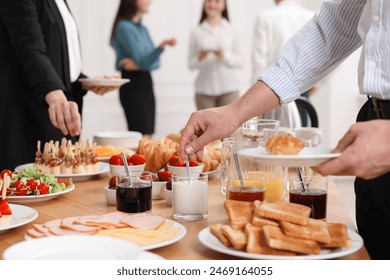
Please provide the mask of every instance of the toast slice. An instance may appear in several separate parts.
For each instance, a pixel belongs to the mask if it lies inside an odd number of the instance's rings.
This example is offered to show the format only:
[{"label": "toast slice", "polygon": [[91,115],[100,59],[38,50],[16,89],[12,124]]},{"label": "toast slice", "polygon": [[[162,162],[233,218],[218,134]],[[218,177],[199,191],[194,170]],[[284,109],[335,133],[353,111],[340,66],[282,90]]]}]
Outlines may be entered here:
[{"label": "toast slice", "polygon": [[244,229],[235,229],[229,225],[222,225],[221,230],[222,234],[229,240],[235,249],[240,250],[244,249],[245,248],[247,243],[247,239],[245,234]]},{"label": "toast slice", "polygon": [[210,232],[218,238],[225,246],[230,247],[232,246],[232,243],[223,235],[221,230],[223,225],[219,223],[217,224],[210,225]]},{"label": "toast slice", "polygon": [[224,205],[225,208],[227,212],[229,219],[230,226],[236,229],[243,229],[248,222],[249,224],[252,220],[253,214],[253,202],[249,202],[232,200],[225,200]]},{"label": "toast slice", "polygon": [[296,255],[294,252],[283,250],[274,249],[268,246],[266,243],[262,228],[254,226],[248,223],[245,227],[245,233],[247,237],[247,241],[246,250],[249,253],[259,254],[276,255],[292,255],[290,256]]},{"label": "toast slice", "polygon": [[280,221],[280,226],[284,234],[288,236],[293,237],[302,238],[317,241],[323,243],[331,243],[331,237],[328,228],[327,224],[325,221],[309,218],[307,225],[303,226],[284,221]]},{"label": "toast slice", "polygon": [[267,218],[263,218],[258,216],[253,216],[251,224],[257,227],[262,227],[266,225],[275,226],[277,226],[278,228],[279,224],[278,221],[272,220]]},{"label": "toast slice", "polygon": [[307,254],[316,254],[316,255],[320,254],[321,250],[320,246],[316,241],[299,238],[286,236],[279,227],[269,226],[264,226],[263,229],[265,239],[268,246],[275,249],[279,249],[291,251],[298,253]]},{"label": "toast slice", "polygon": [[328,223],[328,229],[331,237],[331,241],[328,243],[321,246],[324,248],[338,248],[347,247],[347,248],[352,246],[352,241],[349,236],[347,228],[345,224],[335,223]]},{"label": "toast slice", "polygon": [[255,208],[254,213],[255,216],[277,220],[281,220],[293,223],[302,225],[306,225],[308,221],[311,212],[311,208],[306,206],[294,203],[285,202],[279,201],[264,201],[261,205]]}]

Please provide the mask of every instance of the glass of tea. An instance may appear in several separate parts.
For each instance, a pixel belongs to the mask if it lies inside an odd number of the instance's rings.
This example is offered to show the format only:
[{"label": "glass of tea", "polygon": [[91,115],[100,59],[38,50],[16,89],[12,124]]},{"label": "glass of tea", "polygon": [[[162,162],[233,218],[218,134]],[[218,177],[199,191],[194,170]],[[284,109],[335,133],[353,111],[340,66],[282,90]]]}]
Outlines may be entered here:
[{"label": "glass of tea", "polygon": [[308,176],[302,176],[302,178],[295,176],[291,178],[291,183],[289,193],[289,202],[305,205],[311,208],[311,213],[310,217],[316,219],[326,219],[327,209],[328,180],[328,179],[324,177]]},{"label": "glass of tea", "polygon": [[129,213],[139,213],[151,211],[152,205],[152,173],[147,171],[134,171],[130,173],[130,176],[126,175],[117,175],[116,188],[116,209],[119,211]]},{"label": "glass of tea", "polygon": [[227,199],[232,200],[248,201],[252,202],[256,200],[263,201],[265,197],[266,183],[266,177],[259,172],[243,172],[242,176],[243,178],[244,187],[241,186],[240,180],[236,174],[231,175],[229,185],[229,189],[227,193]]}]

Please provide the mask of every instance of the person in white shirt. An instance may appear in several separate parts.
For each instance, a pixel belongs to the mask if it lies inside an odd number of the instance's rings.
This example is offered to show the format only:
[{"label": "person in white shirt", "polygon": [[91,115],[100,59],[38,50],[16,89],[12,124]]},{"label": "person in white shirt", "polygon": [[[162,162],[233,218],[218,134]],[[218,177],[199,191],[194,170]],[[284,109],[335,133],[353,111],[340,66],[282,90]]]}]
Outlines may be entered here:
[{"label": "person in white shirt", "polygon": [[358,123],[354,124],[339,142],[333,152],[341,152],[341,156],[328,161],[315,168],[321,175],[357,175],[355,183],[356,205],[356,220],[359,233],[363,238],[365,247],[372,259],[390,259],[390,253],[390,181],[390,146],[388,142],[390,138],[390,51],[388,45],[390,38],[390,2],[386,0],[331,0],[323,3],[319,12],[302,28],[294,36],[283,48],[274,64],[261,74],[259,80],[238,100],[224,107],[205,110],[193,113],[182,133],[180,145],[180,156],[184,158],[187,153],[191,159],[202,158],[202,147],[211,141],[228,136],[246,120],[270,110],[280,105],[294,101],[303,92],[310,88],[346,59],[349,55],[362,46],[361,58],[358,69],[358,78],[360,93],[368,97],[357,118]]},{"label": "person in white shirt", "polygon": [[205,0],[204,3],[200,24],[192,31],[190,39],[189,66],[190,70],[198,70],[198,74],[195,83],[195,97],[196,105],[198,110],[212,107],[219,107],[230,103],[238,98],[240,85],[236,70],[242,66],[243,62],[240,51],[239,39],[235,31],[229,22],[228,15],[228,10],[226,0]]},{"label": "person in white shirt", "polygon": [[[308,20],[314,16],[315,12],[301,6],[299,0],[274,0],[276,6],[272,8],[263,10],[256,19],[253,37],[252,55],[253,83],[257,80],[259,75],[274,63],[280,50],[283,46]],[[308,125],[307,117],[303,112],[301,116],[295,102],[290,102],[263,114],[261,117],[268,119],[276,119],[280,120],[280,126],[293,128]],[[308,100],[309,94],[309,90],[301,95]]]}]

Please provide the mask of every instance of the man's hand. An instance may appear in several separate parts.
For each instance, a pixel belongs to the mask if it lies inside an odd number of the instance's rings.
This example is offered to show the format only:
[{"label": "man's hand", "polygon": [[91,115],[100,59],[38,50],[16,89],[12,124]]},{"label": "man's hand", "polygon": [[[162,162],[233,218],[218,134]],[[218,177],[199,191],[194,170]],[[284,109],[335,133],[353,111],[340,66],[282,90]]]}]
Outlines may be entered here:
[{"label": "man's hand", "polygon": [[60,129],[63,134],[66,135],[70,134],[71,136],[80,135],[81,131],[81,117],[76,103],[72,101],[68,101],[65,95],[62,90],[56,90],[50,92],[46,95],[45,100],[49,106],[49,116],[50,120],[54,127]]},{"label": "man's hand", "polygon": [[352,175],[366,179],[373,179],[390,171],[390,147],[389,143],[390,135],[390,120],[374,120],[372,121],[360,122],[353,125],[339,142],[334,152],[341,152],[341,156],[326,162],[312,169],[325,176],[330,175]]}]

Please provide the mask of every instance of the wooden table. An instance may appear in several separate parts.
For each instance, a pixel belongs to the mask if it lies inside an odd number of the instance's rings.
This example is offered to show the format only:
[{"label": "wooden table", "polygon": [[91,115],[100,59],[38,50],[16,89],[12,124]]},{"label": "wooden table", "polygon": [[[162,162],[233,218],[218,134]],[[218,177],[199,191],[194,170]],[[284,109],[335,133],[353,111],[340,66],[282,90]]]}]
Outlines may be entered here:
[{"label": "wooden table", "polygon": [[[75,182],[75,190],[50,201],[26,205],[35,209],[39,212],[39,217],[32,223],[41,223],[58,218],[94,214],[101,214],[116,211],[115,206],[106,205],[104,187],[107,186],[110,178],[110,174],[105,174],[87,181]],[[200,243],[197,236],[200,231],[209,225],[218,222],[227,223],[227,216],[223,207],[223,202],[225,198],[220,191],[219,180],[209,180],[209,206],[208,219],[196,222],[187,222],[182,224],[187,228],[187,233],[185,237],[172,245],[152,250],[154,253],[158,254],[167,259],[180,259],[195,260],[213,259],[217,260],[232,259],[241,259],[237,257],[220,253],[209,249]],[[334,185],[332,179],[329,187],[328,208],[328,221],[345,223],[351,229],[355,230],[354,225],[345,208]],[[0,257],[2,257],[3,251],[8,247],[16,243],[24,240],[24,236],[27,229],[31,228],[31,223],[26,225],[6,231],[0,234]],[[166,205],[165,200],[154,200],[152,209],[153,213],[159,214],[171,219],[172,212],[172,208]],[[364,247],[355,253],[340,259],[370,259]]]}]

